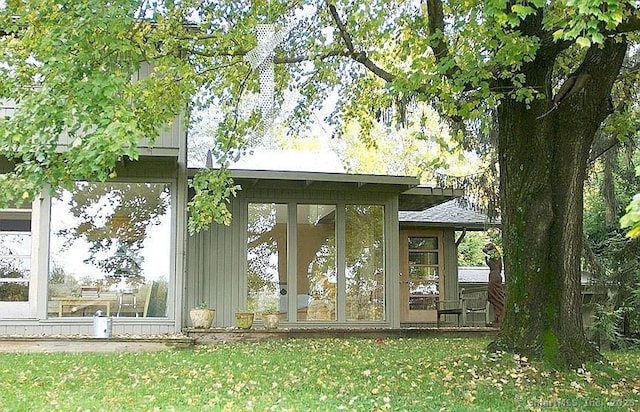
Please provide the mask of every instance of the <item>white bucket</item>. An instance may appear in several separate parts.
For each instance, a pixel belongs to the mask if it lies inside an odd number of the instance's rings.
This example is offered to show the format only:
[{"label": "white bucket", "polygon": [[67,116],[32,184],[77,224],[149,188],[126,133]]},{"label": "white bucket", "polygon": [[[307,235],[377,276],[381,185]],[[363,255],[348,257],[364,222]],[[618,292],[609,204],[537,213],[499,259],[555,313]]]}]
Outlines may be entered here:
[{"label": "white bucket", "polygon": [[95,338],[110,338],[112,335],[112,317],[103,316],[99,310],[93,318],[93,334]]}]

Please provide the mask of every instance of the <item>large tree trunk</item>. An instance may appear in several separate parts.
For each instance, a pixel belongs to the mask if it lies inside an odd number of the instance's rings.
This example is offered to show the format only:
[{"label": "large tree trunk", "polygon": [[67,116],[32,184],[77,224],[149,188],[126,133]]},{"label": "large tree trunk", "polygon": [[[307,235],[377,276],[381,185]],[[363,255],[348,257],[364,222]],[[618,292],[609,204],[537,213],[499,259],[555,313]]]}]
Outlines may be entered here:
[{"label": "large tree trunk", "polygon": [[[498,146],[500,167],[501,197],[506,284],[506,313],[501,332],[493,346],[532,357],[543,358],[557,365],[576,366],[587,360],[599,358],[598,352],[585,338],[581,314],[580,267],[583,233],[583,188],[589,151],[598,127],[610,112],[610,96],[612,85],[621,66],[627,43],[607,41],[603,48],[591,47],[575,76],[581,80],[574,83],[578,88],[566,94],[553,111],[547,112],[553,104],[552,98],[532,103],[530,107],[523,103],[504,99],[498,110]],[[551,75],[555,58],[540,57],[525,69],[528,83],[551,96]]]}]

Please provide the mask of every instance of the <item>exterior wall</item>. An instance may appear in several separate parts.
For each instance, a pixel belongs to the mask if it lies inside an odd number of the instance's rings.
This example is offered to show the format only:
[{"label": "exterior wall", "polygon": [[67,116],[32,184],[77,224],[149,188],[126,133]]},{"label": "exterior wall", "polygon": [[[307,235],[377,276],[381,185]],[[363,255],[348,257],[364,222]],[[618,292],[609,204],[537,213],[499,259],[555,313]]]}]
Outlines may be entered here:
[{"label": "exterior wall", "polygon": [[[184,113],[175,117],[174,121],[159,130],[159,133],[152,145],[147,139],[139,143],[140,154],[148,156],[179,156],[184,145],[186,127],[185,122]],[[4,99],[0,99],[0,117],[11,117],[14,113],[16,109],[16,103],[10,100]],[[137,74],[132,77],[134,81],[142,79],[149,76],[152,71],[151,64],[144,62]],[[59,150],[63,151],[70,142],[69,136],[63,134],[59,140]]]},{"label": "exterior wall", "polygon": [[442,240],[443,241],[444,259],[444,278],[445,300],[455,300],[458,296],[458,270],[457,248],[455,244],[455,232],[451,229],[442,228],[443,237]]},{"label": "exterior wall", "polygon": [[[355,191],[347,191],[284,189],[260,189],[245,187],[231,203],[233,222],[229,227],[214,225],[207,231],[188,237],[188,255],[187,274],[185,278],[185,296],[183,310],[183,323],[188,324],[188,310],[203,301],[216,311],[214,326],[219,327],[234,326],[234,312],[245,308],[247,288],[247,246],[246,242],[247,222],[247,204],[254,202],[297,203],[343,204],[347,203],[380,204],[385,207],[385,290],[386,314],[385,321],[340,323],[336,321],[326,322],[296,323],[310,327],[372,326],[379,327],[399,327],[398,300],[398,248],[397,195]],[[338,249],[337,260],[344,256]],[[289,285],[290,290],[295,290],[295,285]],[[291,301],[289,307],[294,307],[295,301]],[[295,243],[295,239],[289,239],[290,244]],[[296,265],[289,264],[289,270]],[[294,300],[296,294],[290,294]],[[281,322],[285,327],[288,322]]]},{"label": "exterior wall", "polygon": [[[181,155],[176,158],[168,157],[143,157],[137,162],[123,161],[118,167],[118,181],[137,181],[141,182],[166,181],[172,184],[171,248],[169,289],[167,299],[167,316],[160,318],[113,318],[113,334],[146,335],[155,335],[180,332],[182,327],[181,318],[183,280],[185,264],[186,201],[187,193],[186,170],[186,148],[180,148]],[[30,294],[30,301],[34,315],[23,318],[3,318],[0,313],[0,336],[19,335],[91,335],[93,331],[93,317],[48,317],[48,265],[49,213],[50,197],[44,192],[42,197],[36,201],[37,207],[33,208],[32,227],[32,242],[36,245],[31,252],[36,254],[32,259],[31,280],[36,286],[35,293]],[[9,168],[8,163],[0,161],[0,172]]]}]

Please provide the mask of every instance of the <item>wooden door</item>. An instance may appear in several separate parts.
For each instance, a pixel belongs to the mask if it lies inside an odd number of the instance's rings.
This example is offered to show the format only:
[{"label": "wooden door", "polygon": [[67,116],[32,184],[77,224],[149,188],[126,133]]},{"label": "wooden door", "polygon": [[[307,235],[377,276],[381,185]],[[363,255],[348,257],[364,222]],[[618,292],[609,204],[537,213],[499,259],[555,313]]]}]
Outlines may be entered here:
[{"label": "wooden door", "polygon": [[441,276],[443,272],[442,244],[441,233],[434,231],[407,231],[400,231],[400,266],[401,270],[400,277],[401,323],[420,323],[437,322],[437,302],[442,291]]}]

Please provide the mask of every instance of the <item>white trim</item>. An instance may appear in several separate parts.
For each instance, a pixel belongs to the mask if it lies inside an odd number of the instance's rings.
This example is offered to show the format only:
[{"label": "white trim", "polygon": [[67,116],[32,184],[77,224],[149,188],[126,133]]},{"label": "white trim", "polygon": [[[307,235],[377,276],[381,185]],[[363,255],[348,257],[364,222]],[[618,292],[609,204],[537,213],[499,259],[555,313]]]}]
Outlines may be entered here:
[{"label": "white trim", "polygon": [[20,280],[11,278],[8,282],[1,283],[28,283],[28,300],[23,302],[0,301],[0,319],[33,319],[36,315],[38,292],[37,272],[38,233],[37,217],[39,212],[38,201],[32,203],[30,208],[17,208],[1,209],[0,213],[17,213],[29,215],[31,231],[16,231],[7,233],[27,235],[30,237],[30,255],[11,255],[12,258],[28,258],[29,272],[29,278]]}]

